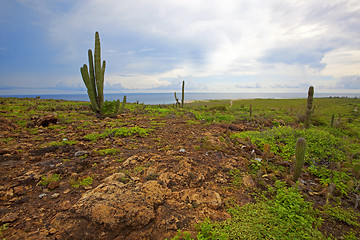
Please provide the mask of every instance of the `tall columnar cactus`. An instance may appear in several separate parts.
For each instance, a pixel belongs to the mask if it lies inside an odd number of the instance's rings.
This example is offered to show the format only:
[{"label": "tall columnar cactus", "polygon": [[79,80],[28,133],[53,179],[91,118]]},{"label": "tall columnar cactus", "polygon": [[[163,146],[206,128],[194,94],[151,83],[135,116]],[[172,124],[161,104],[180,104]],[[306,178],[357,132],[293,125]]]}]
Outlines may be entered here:
[{"label": "tall columnar cactus", "polygon": [[314,87],[312,86],[310,86],[308,92],[307,104],[306,108],[305,119],[305,124],[304,122],[305,129],[308,129],[310,126],[310,119],[312,111],[312,107],[314,91]]},{"label": "tall columnar cactus", "polygon": [[185,81],[183,81],[182,84],[182,93],[181,106],[182,108],[184,105],[184,91]]},{"label": "tall columnar cactus", "polygon": [[[92,110],[96,113],[101,115],[103,107],[104,101],[103,88],[104,90],[104,76],[106,64],[105,59],[101,66],[101,58],[100,41],[99,34],[97,31],[95,34],[95,40],[94,61],[93,58],[91,49],[88,50],[89,66],[89,70],[85,63],[80,69],[83,80],[87,88],[88,95],[91,102]],[[95,61],[95,66],[94,64]]]},{"label": "tall columnar cactus", "polygon": [[306,141],[304,138],[300,137],[297,141],[296,143],[295,152],[295,163],[293,179],[295,183],[296,182],[300,176],[305,160],[306,145]]}]

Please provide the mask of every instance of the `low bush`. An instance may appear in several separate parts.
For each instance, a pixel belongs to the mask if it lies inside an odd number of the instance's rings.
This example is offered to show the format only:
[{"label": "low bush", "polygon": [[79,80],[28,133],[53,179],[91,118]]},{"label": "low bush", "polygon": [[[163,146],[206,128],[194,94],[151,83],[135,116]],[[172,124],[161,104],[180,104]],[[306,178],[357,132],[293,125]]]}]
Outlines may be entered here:
[{"label": "low bush", "polygon": [[209,239],[213,240],[218,239],[276,239],[280,240],[284,239],[326,239],[318,229],[322,222],[322,218],[318,217],[318,212],[314,210],[311,204],[303,199],[301,195],[296,188],[286,188],[284,183],[277,181],[275,187],[269,190],[275,194],[274,199],[266,199],[258,202],[232,208],[227,211],[232,215],[230,219],[220,222],[214,222],[207,220],[200,224],[198,227],[199,232],[196,239],[202,240]]}]

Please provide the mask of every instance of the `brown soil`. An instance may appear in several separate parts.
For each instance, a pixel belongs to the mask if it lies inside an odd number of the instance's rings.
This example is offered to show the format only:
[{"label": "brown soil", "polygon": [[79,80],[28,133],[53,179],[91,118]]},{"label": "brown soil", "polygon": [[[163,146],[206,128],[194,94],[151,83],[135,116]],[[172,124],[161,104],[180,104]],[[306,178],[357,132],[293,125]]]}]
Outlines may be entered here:
[{"label": "brown soil", "polygon": [[[243,205],[252,201],[249,193],[262,184],[272,182],[265,177],[260,182],[247,174],[248,158],[263,154],[251,145],[228,139],[229,133],[252,129],[259,126],[246,122],[234,124],[188,124],[187,120],[195,120],[192,115],[156,117],[137,112],[128,112],[115,119],[106,118],[102,119],[84,115],[88,120],[54,121],[55,116],[44,113],[27,120],[29,128],[39,128],[36,133],[24,129],[15,123],[17,118],[0,117],[0,136],[14,139],[11,145],[1,141],[0,152],[0,221],[8,224],[9,228],[1,233],[6,240],[20,239],[162,239],[174,237],[179,229],[188,231],[195,237],[195,225],[206,218],[219,221],[229,218],[225,208],[234,204]],[[123,138],[112,136],[93,142],[84,140],[84,136],[91,133],[102,133],[108,128],[114,128],[117,123],[121,123],[120,127],[140,127],[153,130],[148,137],[131,136]],[[242,185],[234,186],[229,171],[240,168],[243,179]],[[58,173],[62,178],[47,185],[40,184],[43,176],[50,176]],[[70,184],[87,177],[93,178],[93,183],[89,186],[74,187]],[[77,141],[73,144],[57,145],[45,145],[54,141],[62,142],[64,134],[69,141]],[[100,155],[99,150],[113,148],[120,150],[115,154]],[[61,125],[64,129],[51,127]],[[90,123],[83,128],[85,121]]]}]

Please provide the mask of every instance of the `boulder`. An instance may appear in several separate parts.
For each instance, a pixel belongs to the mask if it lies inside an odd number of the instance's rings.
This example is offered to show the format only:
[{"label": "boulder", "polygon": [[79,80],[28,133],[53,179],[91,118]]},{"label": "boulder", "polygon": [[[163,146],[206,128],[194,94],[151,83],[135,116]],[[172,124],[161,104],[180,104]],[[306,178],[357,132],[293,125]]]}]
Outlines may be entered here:
[{"label": "boulder", "polygon": [[83,194],[79,201],[69,210],[73,213],[69,215],[63,213],[57,214],[52,223],[56,231],[55,235],[60,239],[113,239],[118,236],[125,236],[130,233],[133,229],[138,229],[144,227],[152,221],[155,217],[155,207],[163,203],[169,191],[158,184],[157,181],[149,181],[145,183],[131,183],[125,184],[121,182],[122,178],[121,173],[116,173],[105,179],[104,182],[97,187]]}]

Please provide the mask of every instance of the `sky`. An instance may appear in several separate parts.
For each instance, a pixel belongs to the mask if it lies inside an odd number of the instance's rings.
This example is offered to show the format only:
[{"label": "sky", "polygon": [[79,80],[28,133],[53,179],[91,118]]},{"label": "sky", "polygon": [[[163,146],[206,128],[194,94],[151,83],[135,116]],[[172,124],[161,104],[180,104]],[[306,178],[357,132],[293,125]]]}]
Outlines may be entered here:
[{"label": "sky", "polygon": [[279,93],[288,92],[305,92],[311,84],[315,88],[315,92],[332,93],[360,93],[360,0],[354,0],[215,0],[36,0],[0,0],[0,95],[27,94],[68,94],[87,93],[80,74],[80,67],[88,63],[87,51],[94,48],[95,31],[99,31],[101,44],[101,58],[106,61],[105,80],[105,93],[148,92],[168,92],[181,91],[181,82],[185,81],[186,92]]}]

